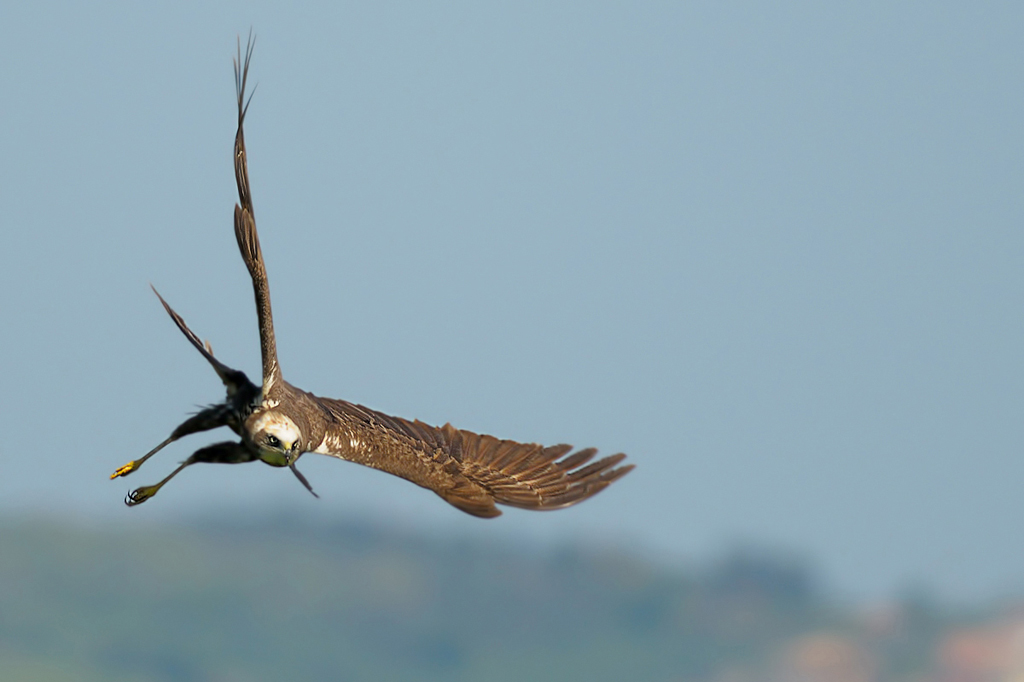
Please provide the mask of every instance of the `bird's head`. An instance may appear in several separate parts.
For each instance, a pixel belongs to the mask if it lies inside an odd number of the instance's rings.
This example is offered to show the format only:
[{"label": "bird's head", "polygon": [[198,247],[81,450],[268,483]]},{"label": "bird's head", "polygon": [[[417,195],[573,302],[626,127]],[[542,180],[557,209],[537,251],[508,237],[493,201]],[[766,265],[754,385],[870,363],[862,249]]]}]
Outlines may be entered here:
[{"label": "bird's head", "polygon": [[299,429],[291,418],[279,412],[270,410],[250,416],[246,428],[253,444],[258,450],[260,459],[269,465],[282,467],[291,465],[302,452],[302,436]]}]

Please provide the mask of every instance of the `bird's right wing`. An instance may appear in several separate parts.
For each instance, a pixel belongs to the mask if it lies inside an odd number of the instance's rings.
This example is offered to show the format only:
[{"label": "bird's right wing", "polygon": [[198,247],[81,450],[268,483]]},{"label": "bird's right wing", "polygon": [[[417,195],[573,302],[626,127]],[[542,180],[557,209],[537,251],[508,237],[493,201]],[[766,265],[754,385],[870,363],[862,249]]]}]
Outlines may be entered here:
[{"label": "bird's right wing", "polygon": [[280,378],[272,316],[269,288],[265,266],[256,229],[247,166],[247,159],[244,138],[243,125],[249,102],[245,97],[248,70],[255,41],[250,34],[243,63],[239,40],[238,55],[234,62],[238,113],[238,124],[234,146],[236,184],[240,202],[235,206],[234,217],[235,236],[243,259],[252,279],[260,332],[264,397]]}]

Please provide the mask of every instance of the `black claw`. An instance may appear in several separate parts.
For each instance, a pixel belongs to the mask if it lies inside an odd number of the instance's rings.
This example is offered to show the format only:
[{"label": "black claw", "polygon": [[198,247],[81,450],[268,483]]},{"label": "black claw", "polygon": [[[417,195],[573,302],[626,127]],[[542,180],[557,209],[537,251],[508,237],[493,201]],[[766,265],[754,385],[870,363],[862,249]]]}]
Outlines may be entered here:
[{"label": "black claw", "polygon": [[126,495],[125,504],[130,507],[138,505],[147,500],[155,494],[155,491],[151,491],[148,487],[134,489]]}]

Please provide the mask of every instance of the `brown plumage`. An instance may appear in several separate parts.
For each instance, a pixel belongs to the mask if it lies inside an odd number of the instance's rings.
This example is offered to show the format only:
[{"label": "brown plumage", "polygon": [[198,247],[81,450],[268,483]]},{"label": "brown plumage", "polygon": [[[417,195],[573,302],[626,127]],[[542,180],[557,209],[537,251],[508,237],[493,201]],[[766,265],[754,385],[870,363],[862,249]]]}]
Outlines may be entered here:
[{"label": "brown plumage", "polygon": [[169,438],[141,458],[118,469],[111,478],[127,475],[169,443],[191,433],[227,426],[242,438],[240,442],[221,442],[199,450],[159,483],[131,491],[125,501],[131,506],[147,500],[180,471],[194,463],[238,463],[260,460],[273,466],[288,467],[312,493],[312,488],[295,467],[296,460],[305,452],[329,455],[394,474],[433,491],[455,507],[481,518],[501,515],[495,504],[538,510],[559,509],[591,497],[631,470],[633,465],[618,466],[626,456],[621,453],[593,461],[597,451],[592,447],[572,453],[569,445],[544,446],[520,443],[461,430],[447,424],[441,428],[392,416],[346,401],[322,398],[292,386],[282,378],[277,356],[267,275],[257,232],[249,183],[243,125],[249,102],[244,97],[253,44],[250,38],[243,62],[240,48],[235,68],[238,126],[235,141],[235,174],[239,197],[234,213],[235,236],[252,281],[259,325],[262,363],[262,386],[256,386],[244,374],[221,363],[161,297],[161,302],[180,330],[213,367],[224,383],[228,394],[224,402],[202,410],[175,429]]}]

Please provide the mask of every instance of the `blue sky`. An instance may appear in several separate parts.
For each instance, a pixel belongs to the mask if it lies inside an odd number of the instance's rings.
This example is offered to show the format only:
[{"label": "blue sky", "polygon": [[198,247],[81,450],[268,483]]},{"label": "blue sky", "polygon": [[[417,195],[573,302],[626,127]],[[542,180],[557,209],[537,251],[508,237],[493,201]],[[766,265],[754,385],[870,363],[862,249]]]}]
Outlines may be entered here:
[{"label": "blue sky", "polygon": [[[919,583],[951,598],[991,597],[1024,590],[1022,411],[1024,407],[1024,202],[1024,47],[1019,3],[626,3],[133,3],[37,3],[0,6],[0,230],[5,258],[0,274],[0,356],[3,369],[0,508],[100,523],[154,523],[193,515],[271,511],[342,518],[358,515],[434,533],[608,544],[674,561],[700,560],[743,541],[785,548],[811,557],[837,593],[873,599]],[[284,376],[299,387],[403,416],[514,438],[628,452],[638,470],[594,501],[553,515],[510,511],[498,521],[472,520],[404,481],[325,458],[304,457],[302,467],[323,499],[315,501],[285,472],[258,465],[191,468],[144,506],[128,511],[120,501],[128,488],[156,480],[218,432],[177,444],[125,481],[107,481],[108,472],[158,443],[194,406],[222,398],[217,377],[174,328],[147,286],[152,282],[227,364],[258,374],[259,350],[250,286],[232,235],[234,106],[231,56],[251,25],[258,36],[251,77],[259,83],[246,126],[254,200],[273,296]]]}]

